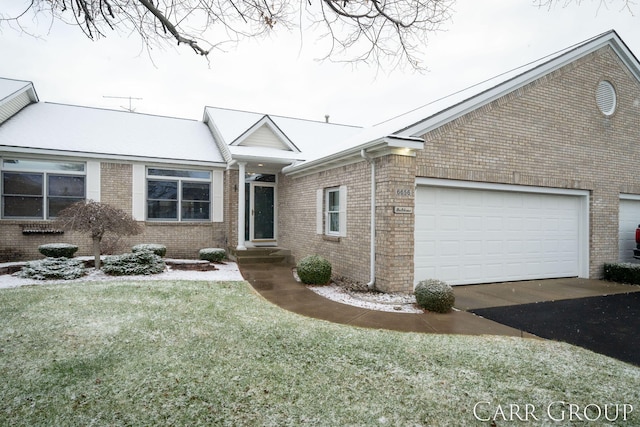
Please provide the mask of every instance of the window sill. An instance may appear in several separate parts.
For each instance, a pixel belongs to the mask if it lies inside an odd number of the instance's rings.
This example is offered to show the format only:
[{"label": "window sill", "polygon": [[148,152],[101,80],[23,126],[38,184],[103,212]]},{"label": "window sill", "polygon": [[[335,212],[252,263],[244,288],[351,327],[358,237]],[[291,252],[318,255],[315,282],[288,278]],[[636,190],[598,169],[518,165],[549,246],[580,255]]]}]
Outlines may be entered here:
[{"label": "window sill", "polygon": [[341,241],[341,237],[337,236],[326,235],[322,235],[324,236],[322,237],[324,241],[334,242],[338,243]]}]

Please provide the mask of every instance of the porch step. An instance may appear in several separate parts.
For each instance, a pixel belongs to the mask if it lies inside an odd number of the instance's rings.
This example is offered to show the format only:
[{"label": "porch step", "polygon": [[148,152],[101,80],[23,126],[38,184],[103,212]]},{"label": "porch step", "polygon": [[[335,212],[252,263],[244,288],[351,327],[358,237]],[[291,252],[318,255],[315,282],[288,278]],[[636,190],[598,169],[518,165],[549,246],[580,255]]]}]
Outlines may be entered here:
[{"label": "porch step", "polygon": [[276,247],[267,247],[265,248],[248,248],[245,250],[230,249],[228,253],[229,258],[242,265],[264,263],[274,263],[274,264],[290,262],[291,256],[291,251],[287,249]]}]

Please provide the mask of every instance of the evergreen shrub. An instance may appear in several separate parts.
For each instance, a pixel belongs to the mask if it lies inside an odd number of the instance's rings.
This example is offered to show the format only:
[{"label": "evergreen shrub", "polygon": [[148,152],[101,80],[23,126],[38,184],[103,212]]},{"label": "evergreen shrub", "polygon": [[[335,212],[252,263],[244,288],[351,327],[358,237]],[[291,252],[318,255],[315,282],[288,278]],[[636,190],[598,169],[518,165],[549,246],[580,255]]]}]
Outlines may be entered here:
[{"label": "evergreen shrub", "polygon": [[455,302],[455,297],[451,286],[440,280],[429,279],[419,282],[416,286],[414,291],[417,304],[426,310],[439,313],[446,313],[451,310]]},{"label": "evergreen shrub", "polygon": [[148,275],[161,273],[165,270],[166,266],[164,262],[160,256],[150,251],[141,251],[137,252],[110,256],[105,257],[102,269],[106,274],[118,276],[139,275]]},{"label": "evergreen shrub", "polygon": [[296,266],[297,273],[301,281],[306,284],[321,285],[327,284],[331,280],[332,267],[329,261],[322,257],[317,255],[311,255],[302,259]]},{"label": "evergreen shrub", "polygon": [[143,251],[148,251],[153,253],[161,257],[165,257],[167,249],[165,245],[149,243],[145,244],[139,244],[132,247],[132,252],[135,253]]},{"label": "evergreen shrub", "polygon": [[72,258],[77,251],[79,246],[75,245],[66,243],[51,243],[49,244],[43,244],[38,247],[39,252],[46,257],[57,258]]},{"label": "evergreen shrub", "polygon": [[604,279],[608,281],[631,284],[640,284],[640,264],[630,263],[605,263],[604,268]]},{"label": "evergreen shrub", "polygon": [[40,280],[70,280],[79,278],[85,275],[85,270],[84,265],[81,260],[62,257],[49,257],[44,259],[29,262],[18,272],[14,274],[18,277]]},{"label": "evergreen shrub", "polygon": [[203,248],[205,249],[200,249],[199,254],[199,259],[204,260],[211,262],[219,262],[224,259],[226,255],[226,250],[219,248]]}]

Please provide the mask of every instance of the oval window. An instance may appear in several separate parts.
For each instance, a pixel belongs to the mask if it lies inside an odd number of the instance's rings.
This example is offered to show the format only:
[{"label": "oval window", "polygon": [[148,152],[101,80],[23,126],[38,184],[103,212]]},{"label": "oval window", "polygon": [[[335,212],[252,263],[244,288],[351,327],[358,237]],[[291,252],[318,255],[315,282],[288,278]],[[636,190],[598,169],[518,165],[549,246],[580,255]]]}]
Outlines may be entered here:
[{"label": "oval window", "polygon": [[613,86],[610,82],[606,81],[601,81],[598,85],[596,92],[596,101],[597,105],[600,110],[604,115],[608,116],[612,115],[615,111],[616,107],[616,94],[615,90]]}]

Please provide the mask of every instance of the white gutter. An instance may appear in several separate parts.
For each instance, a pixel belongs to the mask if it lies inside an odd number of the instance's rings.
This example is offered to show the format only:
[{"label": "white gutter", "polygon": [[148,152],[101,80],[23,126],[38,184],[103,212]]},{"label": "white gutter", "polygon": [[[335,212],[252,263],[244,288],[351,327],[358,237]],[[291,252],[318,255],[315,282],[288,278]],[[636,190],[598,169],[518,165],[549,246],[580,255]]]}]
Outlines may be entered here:
[{"label": "white gutter", "polygon": [[376,179],[375,163],[372,157],[368,153],[367,155],[365,148],[360,151],[361,156],[371,165],[371,203],[370,201],[371,208],[370,219],[371,217],[370,228],[370,280],[367,284],[368,289],[373,289],[375,286],[376,277],[375,272],[375,256],[376,246],[375,242],[376,236],[376,218],[375,214],[376,208],[376,190],[375,177]]},{"label": "white gutter", "polygon": [[343,159],[352,156],[356,156],[364,150],[369,150],[380,149],[388,147],[393,148],[403,148],[417,150],[424,148],[424,139],[416,137],[406,137],[394,135],[388,135],[350,148],[337,153],[315,159],[302,162],[283,168],[282,172],[287,175],[291,175],[320,166],[325,166],[333,161]]}]

